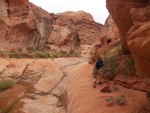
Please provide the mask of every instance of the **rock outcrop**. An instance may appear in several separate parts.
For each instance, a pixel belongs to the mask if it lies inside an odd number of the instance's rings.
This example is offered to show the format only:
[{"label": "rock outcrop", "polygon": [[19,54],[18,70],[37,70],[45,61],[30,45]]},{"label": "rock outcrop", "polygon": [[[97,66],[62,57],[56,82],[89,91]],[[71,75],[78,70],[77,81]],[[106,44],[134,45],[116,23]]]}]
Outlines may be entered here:
[{"label": "rock outcrop", "polygon": [[38,30],[41,38],[39,45],[39,47],[44,48],[45,44],[48,39],[50,35],[52,30],[52,26],[54,19],[53,20],[54,15],[53,13],[49,13],[41,8],[33,4],[31,4],[32,14],[33,12],[34,17],[37,27]]},{"label": "rock outcrop", "polygon": [[8,50],[17,48],[21,48],[27,46],[32,46],[36,47],[40,44],[37,43],[40,41],[40,37],[38,31],[33,15],[32,11],[31,10],[30,4],[29,4],[28,0],[11,0],[7,1],[1,0],[0,3],[0,23],[0,32],[1,30],[0,37],[0,47],[4,49],[4,50]]},{"label": "rock outcrop", "polygon": [[[74,26],[69,21],[67,24],[67,20],[62,20],[58,22],[58,18],[57,20],[55,20],[54,15],[47,12],[41,8],[38,7],[32,4],[27,0],[11,0],[7,1],[2,0],[0,2],[0,46],[1,50],[6,51],[14,49],[30,47],[39,48],[44,48],[49,46],[49,43],[54,43],[51,40],[55,39],[56,43],[53,45],[63,48],[71,50],[78,50],[79,52],[78,48],[80,48],[80,40],[77,31],[76,31]],[[57,31],[58,35],[52,35],[57,32],[55,32],[57,27],[58,27]],[[54,27],[53,31],[52,32],[52,27]],[[57,23],[61,22],[61,25]],[[61,37],[58,36],[62,35],[61,36]],[[61,29],[58,28],[60,27]]]},{"label": "rock outcrop", "polygon": [[60,15],[64,17],[69,19],[74,25],[75,26],[77,31],[78,31],[80,39],[81,39],[81,44],[87,44],[91,45],[96,43],[99,42],[100,34],[101,29],[103,25],[95,22],[93,19],[92,15],[83,11],[74,12],[68,11],[69,12],[59,13],[57,14]]},{"label": "rock outcrop", "polygon": [[65,109],[59,96],[55,96],[51,93],[52,91],[58,84],[62,79],[64,75],[63,74],[53,61],[49,59],[1,59],[0,57],[0,63],[3,63],[3,66],[0,66],[0,82],[4,80],[14,81],[14,83],[13,87],[2,92],[0,92],[1,101],[0,104],[0,108],[1,112],[4,112],[8,110],[11,110],[11,112],[15,112],[20,113],[24,112],[27,113],[31,112],[36,113],[42,113],[42,112],[46,113],[50,113],[51,111],[55,111],[55,113],[66,113]]},{"label": "rock outcrop", "polygon": [[59,16],[55,15],[53,25],[52,24],[53,30],[52,28],[51,34],[48,39],[46,43],[46,48],[51,50],[64,51],[68,52],[73,50],[78,53],[80,53],[80,41],[81,43],[78,32],[76,31],[75,27],[72,23],[72,22],[68,20],[68,19],[61,16]]},{"label": "rock outcrop", "polygon": [[104,26],[102,27],[101,31],[100,35],[101,33],[100,38],[102,46],[103,45],[105,45],[113,41],[114,40],[120,39],[119,38],[118,28],[117,28],[115,23],[111,16],[112,15],[109,15],[105,22]]},{"label": "rock outcrop", "polygon": [[150,30],[149,26],[150,21],[150,17],[149,0],[114,0],[116,1],[111,0],[107,0],[107,7],[119,30],[121,39],[122,41],[122,47],[124,52],[131,52],[131,53],[133,56],[134,57],[137,74],[137,75],[146,76],[150,77],[150,70],[149,72],[150,66],[150,39],[149,34]]}]

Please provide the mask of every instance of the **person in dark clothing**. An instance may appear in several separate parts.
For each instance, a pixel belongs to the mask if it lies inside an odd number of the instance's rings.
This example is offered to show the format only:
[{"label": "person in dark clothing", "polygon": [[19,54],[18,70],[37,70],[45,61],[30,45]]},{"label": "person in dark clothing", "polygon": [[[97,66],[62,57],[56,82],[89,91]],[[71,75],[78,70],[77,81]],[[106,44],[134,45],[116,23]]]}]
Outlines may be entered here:
[{"label": "person in dark clothing", "polygon": [[[96,81],[93,83],[96,84],[101,84],[102,82],[101,83],[101,78],[102,72],[101,74],[100,70],[103,66],[104,65],[103,61],[101,57],[98,57],[98,59],[95,64],[94,71],[93,70],[94,74],[94,78],[96,78]],[[99,82],[97,83],[97,80],[99,80]]]},{"label": "person in dark clothing", "polygon": [[[95,64],[95,68],[94,66],[96,80],[95,80],[93,88],[94,87],[95,88],[97,84],[102,84],[101,79],[103,75],[102,72],[101,68],[102,69],[104,65],[103,61],[101,57],[98,57],[98,59]],[[107,80],[106,84],[107,85],[103,87],[100,91],[103,92],[111,92],[108,82]],[[98,81],[100,82],[97,82]]]}]

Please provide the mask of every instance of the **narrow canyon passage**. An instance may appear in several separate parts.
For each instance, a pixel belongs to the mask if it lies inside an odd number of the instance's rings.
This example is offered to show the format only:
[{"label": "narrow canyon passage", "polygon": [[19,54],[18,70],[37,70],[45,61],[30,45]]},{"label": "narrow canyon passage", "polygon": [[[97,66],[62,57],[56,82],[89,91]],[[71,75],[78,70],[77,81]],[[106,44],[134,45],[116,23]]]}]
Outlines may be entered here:
[{"label": "narrow canyon passage", "polygon": [[[5,112],[12,113],[104,113],[104,112],[108,113],[112,112],[113,113],[120,113],[124,111],[123,113],[149,113],[149,105],[144,92],[136,91],[129,89],[124,88],[111,82],[110,83],[111,88],[112,92],[110,93],[103,93],[99,91],[105,86],[105,83],[99,85],[95,88],[93,88],[93,82],[96,80],[92,77],[93,65],[88,64],[88,57],[85,55],[84,57],[68,58],[57,58],[52,60],[48,59],[26,59],[26,61],[20,65],[20,62],[25,61],[25,59],[0,59],[1,64],[5,60],[5,64],[0,68],[2,73],[0,74],[1,79],[11,79],[16,78],[21,80],[15,84],[13,88],[7,90],[0,93],[1,101],[0,103],[1,107],[1,113],[7,113]],[[112,96],[114,97],[124,95],[126,99],[126,103],[124,105],[120,106],[116,104],[110,104],[105,101],[108,97]],[[83,53],[89,49],[87,46],[87,49],[83,49]],[[118,88],[117,92],[113,89]],[[20,70],[19,72],[18,65]]]}]

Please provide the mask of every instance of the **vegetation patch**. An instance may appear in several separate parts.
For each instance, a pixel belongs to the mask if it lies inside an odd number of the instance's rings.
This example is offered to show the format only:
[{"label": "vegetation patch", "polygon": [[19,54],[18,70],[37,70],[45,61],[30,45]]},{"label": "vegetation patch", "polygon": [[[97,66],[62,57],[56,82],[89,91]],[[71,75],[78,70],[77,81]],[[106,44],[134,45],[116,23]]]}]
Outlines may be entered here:
[{"label": "vegetation patch", "polygon": [[8,80],[6,81],[0,81],[0,90],[4,90],[10,88],[14,85],[14,82]]},{"label": "vegetation patch", "polygon": [[118,67],[119,64],[116,57],[112,56],[110,57],[104,57],[103,59],[104,63],[104,67],[102,68],[103,74],[112,75],[116,74]]},{"label": "vegetation patch", "polygon": [[123,95],[116,97],[115,98],[111,96],[105,99],[105,101],[111,103],[115,103],[119,105],[125,104],[126,102],[125,96]]},{"label": "vegetation patch", "polygon": [[121,48],[121,44],[119,43],[118,43],[115,45],[102,50],[99,52],[95,52],[91,53],[91,55],[89,59],[89,63],[95,63],[97,60],[99,56],[101,56],[104,63],[104,66],[102,68],[102,72],[104,75],[108,75],[113,77],[114,76],[118,74],[120,75],[124,75],[127,76],[125,75],[131,76],[135,75],[135,63],[133,57],[132,59],[132,55],[128,54],[123,54],[125,55],[120,54],[122,50]]},{"label": "vegetation patch", "polygon": [[110,48],[106,50],[103,51],[101,56],[103,57],[104,65],[102,69],[103,74],[110,75],[114,75],[118,74],[123,75],[135,75],[135,64],[134,60],[131,55],[119,55],[121,51],[121,45],[117,45],[116,47]]},{"label": "vegetation patch", "polygon": [[41,49],[36,49],[32,47],[28,47],[24,49],[21,48],[17,49],[12,49],[11,51],[3,52],[5,51],[0,51],[0,57],[6,58],[4,57],[17,58],[51,58],[66,57],[77,57],[80,55],[78,54],[73,50],[68,51],[70,52],[63,51],[59,51],[53,50],[48,51]]}]

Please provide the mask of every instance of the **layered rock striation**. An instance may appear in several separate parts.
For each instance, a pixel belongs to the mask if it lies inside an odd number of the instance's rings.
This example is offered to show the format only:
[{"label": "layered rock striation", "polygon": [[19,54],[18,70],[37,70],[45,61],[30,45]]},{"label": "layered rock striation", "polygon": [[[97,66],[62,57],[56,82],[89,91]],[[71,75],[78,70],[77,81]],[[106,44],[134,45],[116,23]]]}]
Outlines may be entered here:
[{"label": "layered rock striation", "polygon": [[83,11],[74,12],[68,11],[69,12],[59,13],[57,14],[60,15],[64,17],[65,18],[69,19],[74,25],[79,34],[79,36],[81,40],[81,44],[87,44],[91,45],[96,43],[99,42],[100,34],[101,29],[103,25],[95,22],[91,14],[87,13]]}]

